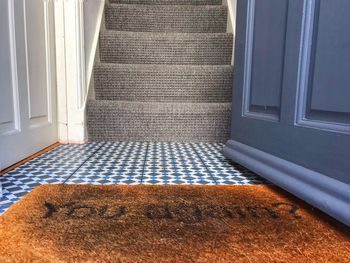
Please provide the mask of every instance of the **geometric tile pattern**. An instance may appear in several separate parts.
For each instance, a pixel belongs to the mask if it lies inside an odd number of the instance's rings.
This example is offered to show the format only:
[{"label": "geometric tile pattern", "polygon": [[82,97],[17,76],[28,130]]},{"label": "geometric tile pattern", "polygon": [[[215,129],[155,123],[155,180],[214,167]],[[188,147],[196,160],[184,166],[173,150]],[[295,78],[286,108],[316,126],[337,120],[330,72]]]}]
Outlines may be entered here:
[{"label": "geometric tile pattern", "polygon": [[212,184],[212,185],[216,184],[214,179],[209,174],[205,165],[201,161],[200,157],[196,153],[191,144],[187,143],[153,143],[148,145],[147,157],[145,163],[142,183],[147,184]]},{"label": "geometric tile pattern", "polygon": [[147,142],[92,142],[94,143],[81,144],[61,145],[50,151],[33,159],[0,177],[4,194],[0,199],[0,216],[10,206],[38,185],[47,184],[97,184],[101,185],[116,184],[182,184],[205,185],[233,185],[256,184],[271,184],[265,180],[242,166],[226,159],[221,152],[223,144],[219,143],[199,143]]},{"label": "geometric tile pattern", "polygon": [[223,144],[217,143],[198,143],[192,145],[199,157],[200,156],[203,163],[207,168],[209,173],[213,176],[217,184],[231,185],[258,184],[269,184],[266,180],[244,167],[227,159],[221,152],[222,150]]},{"label": "geometric tile pattern", "polygon": [[142,179],[142,172],[144,160],[146,156],[147,143],[135,142],[107,142],[95,152],[95,154],[86,161],[66,182],[68,184],[140,184]]}]

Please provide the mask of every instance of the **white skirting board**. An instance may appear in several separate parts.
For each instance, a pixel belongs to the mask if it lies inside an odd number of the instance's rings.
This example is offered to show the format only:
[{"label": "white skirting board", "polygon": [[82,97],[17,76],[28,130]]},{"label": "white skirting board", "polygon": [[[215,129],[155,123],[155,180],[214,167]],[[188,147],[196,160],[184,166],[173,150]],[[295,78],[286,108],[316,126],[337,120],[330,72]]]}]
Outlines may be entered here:
[{"label": "white skirting board", "polygon": [[350,185],[344,183],[291,162],[282,159],[257,149],[233,140],[229,140],[224,147],[223,151],[225,156],[237,162],[282,188],[300,198],[347,225],[350,226]]}]

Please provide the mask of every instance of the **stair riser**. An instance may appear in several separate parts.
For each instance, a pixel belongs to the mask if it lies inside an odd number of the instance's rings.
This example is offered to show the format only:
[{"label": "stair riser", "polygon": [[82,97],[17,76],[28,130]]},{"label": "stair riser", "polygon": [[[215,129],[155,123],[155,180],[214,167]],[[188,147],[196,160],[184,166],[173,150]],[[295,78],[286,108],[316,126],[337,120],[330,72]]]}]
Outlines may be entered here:
[{"label": "stair riser", "polygon": [[188,65],[230,65],[232,53],[232,44],[233,40],[232,34],[211,34],[207,36],[203,34],[152,34],[149,36],[144,34],[115,32],[113,31],[108,31],[100,36],[100,54],[102,62],[128,64],[157,64]]},{"label": "stair riser", "polygon": [[156,102],[230,102],[232,89],[232,67],[228,66],[203,67],[193,67],[179,66],[163,67],[156,66],[114,65],[111,64],[107,65],[100,65],[95,68],[95,89],[96,99],[103,100],[153,101]]},{"label": "stair riser", "polygon": [[136,109],[133,111],[127,111],[109,104],[88,104],[87,111],[88,132],[90,141],[155,141],[192,142],[224,142],[229,138],[230,116],[230,110],[225,106],[221,111],[205,112],[201,113],[181,110],[177,109],[161,111],[157,111],[153,113]]},{"label": "stair riser", "polygon": [[227,16],[227,8],[223,6],[184,6],[148,5],[117,5],[113,4],[106,7],[105,14],[106,28],[108,29],[122,31],[145,32],[164,32],[195,33],[226,32]]},{"label": "stair riser", "polygon": [[158,5],[220,5],[222,4],[222,0],[112,0],[108,1],[111,3],[124,4],[139,4]]}]

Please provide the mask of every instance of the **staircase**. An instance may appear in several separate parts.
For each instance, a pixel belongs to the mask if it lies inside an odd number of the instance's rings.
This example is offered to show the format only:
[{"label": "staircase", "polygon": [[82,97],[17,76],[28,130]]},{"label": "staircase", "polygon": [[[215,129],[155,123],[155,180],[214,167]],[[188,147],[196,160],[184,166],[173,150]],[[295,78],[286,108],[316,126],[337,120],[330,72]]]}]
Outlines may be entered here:
[{"label": "staircase", "polygon": [[233,34],[226,33],[227,15],[227,8],[221,5],[221,0],[110,0],[105,9],[105,21],[106,29],[100,33],[100,63],[96,64],[94,69],[95,91],[95,99],[87,102],[87,123],[89,141],[161,141],[190,142],[224,142],[229,138],[232,79],[233,69],[231,65]]}]

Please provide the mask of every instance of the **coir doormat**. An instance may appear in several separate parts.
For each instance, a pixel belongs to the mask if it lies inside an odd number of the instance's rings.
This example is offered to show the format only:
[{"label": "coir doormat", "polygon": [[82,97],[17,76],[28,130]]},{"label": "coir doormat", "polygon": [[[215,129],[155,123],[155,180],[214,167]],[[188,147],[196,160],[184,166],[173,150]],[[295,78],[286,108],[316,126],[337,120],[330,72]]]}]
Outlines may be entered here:
[{"label": "coir doormat", "polygon": [[349,229],[275,187],[263,186],[105,186],[77,185],[49,185],[38,187],[7,211],[0,219],[0,262],[216,262],[350,262],[350,240]]}]

